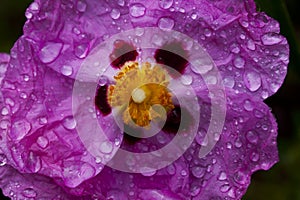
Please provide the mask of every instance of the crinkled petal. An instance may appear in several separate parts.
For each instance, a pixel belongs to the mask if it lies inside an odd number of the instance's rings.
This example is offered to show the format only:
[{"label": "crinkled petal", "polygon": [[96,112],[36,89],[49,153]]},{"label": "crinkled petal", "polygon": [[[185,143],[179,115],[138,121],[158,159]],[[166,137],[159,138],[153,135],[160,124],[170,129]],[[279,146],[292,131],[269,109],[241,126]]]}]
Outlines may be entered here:
[{"label": "crinkled petal", "polygon": [[[75,187],[83,181],[92,177],[101,171],[103,164],[109,160],[117,149],[112,150],[110,155],[100,152],[99,147],[99,143],[101,139],[89,142],[87,147],[83,137],[78,134],[76,116],[79,120],[83,114],[82,109],[87,110],[87,108],[77,105],[72,100],[72,89],[74,80],[64,76],[51,69],[46,67],[32,54],[33,44],[29,38],[21,37],[17,42],[11,53],[12,57],[7,71],[1,87],[4,100],[9,113],[10,118],[7,125],[6,148],[3,148],[10,162],[8,162],[21,172],[32,173],[38,173],[52,177],[60,184],[70,187]],[[80,121],[82,129],[87,130],[86,135],[93,133],[93,128],[90,124]],[[92,154],[88,149],[98,148],[98,154]],[[96,159],[94,155],[103,156],[102,160]],[[115,143],[108,141],[109,145]],[[5,119],[1,119],[3,124]]]}]

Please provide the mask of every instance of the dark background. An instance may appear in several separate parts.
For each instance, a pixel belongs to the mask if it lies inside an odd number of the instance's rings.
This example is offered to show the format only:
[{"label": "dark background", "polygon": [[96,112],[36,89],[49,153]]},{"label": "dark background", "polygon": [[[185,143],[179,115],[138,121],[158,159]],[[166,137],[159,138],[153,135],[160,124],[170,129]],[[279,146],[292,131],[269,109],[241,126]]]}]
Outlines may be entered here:
[{"label": "dark background", "polygon": [[[270,171],[258,171],[253,175],[251,184],[243,200],[300,200],[300,108],[300,78],[300,47],[299,43],[300,35],[300,22],[299,18],[300,4],[300,0],[256,0],[258,10],[266,13],[279,21],[281,26],[281,33],[288,39],[291,50],[290,62],[288,70],[288,74],[284,84],[276,94],[265,101],[272,108],[273,112],[277,119],[279,128],[278,144],[280,156],[280,162],[275,165]],[[26,9],[33,0],[0,0],[0,52],[8,52],[22,32],[22,28],[26,19],[24,14]],[[4,199],[0,194],[0,199]]]}]

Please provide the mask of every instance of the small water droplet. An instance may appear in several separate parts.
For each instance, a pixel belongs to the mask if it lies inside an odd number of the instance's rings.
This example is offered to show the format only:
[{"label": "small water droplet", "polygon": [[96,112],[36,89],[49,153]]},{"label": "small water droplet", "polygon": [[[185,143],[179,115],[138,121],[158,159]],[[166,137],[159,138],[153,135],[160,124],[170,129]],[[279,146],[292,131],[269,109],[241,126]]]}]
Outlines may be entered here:
[{"label": "small water droplet", "polygon": [[76,46],[74,52],[75,56],[81,59],[85,58],[87,55],[89,51],[89,45],[87,44],[83,44]]},{"label": "small water droplet", "polygon": [[119,18],[121,13],[120,12],[118,9],[112,9],[111,13],[110,14],[111,18],[116,20],[117,19]]},{"label": "small water droplet", "polygon": [[70,66],[65,65],[61,67],[61,73],[66,76],[68,76],[72,75],[73,71],[73,68]]},{"label": "small water droplet", "polygon": [[2,154],[0,154],[0,167],[6,165],[7,161],[7,159],[6,155]]},{"label": "small water droplet", "polygon": [[276,33],[267,33],[261,37],[261,40],[264,45],[274,45],[279,43],[283,40],[282,36]]},{"label": "small water droplet", "polygon": [[242,185],[245,185],[247,181],[247,177],[243,172],[239,171],[238,170],[235,174],[234,172],[234,180],[238,183]]},{"label": "small water droplet", "polygon": [[196,20],[198,16],[196,13],[192,13],[191,15],[191,19]]},{"label": "small water droplet", "polygon": [[204,28],[204,34],[206,37],[210,37],[212,33],[210,29],[206,28],[205,30]]},{"label": "small water droplet", "polygon": [[220,172],[218,179],[221,180],[226,180],[227,178],[227,174],[224,172]]},{"label": "small water droplet", "polygon": [[38,55],[39,55],[40,60],[44,63],[50,63],[57,59],[62,49],[63,45],[64,44],[60,43],[48,42],[42,47]]},{"label": "small water droplet", "polygon": [[123,0],[118,0],[118,2],[117,2],[119,6],[124,6],[125,5],[125,1]]},{"label": "small water droplet", "polygon": [[247,48],[250,50],[254,51],[256,48],[256,46],[254,42],[253,43],[253,39],[252,41],[251,39],[247,41]]},{"label": "small water droplet", "polygon": [[229,191],[230,187],[228,184],[224,184],[226,185],[222,185],[220,188],[220,191],[224,193],[228,191]]},{"label": "small water droplet", "polygon": [[37,138],[37,143],[40,147],[44,149],[45,148],[48,146],[49,142],[47,138],[43,136],[41,136]]},{"label": "small water droplet", "polygon": [[146,11],[146,9],[144,5],[140,3],[136,3],[136,4],[131,5],[129,12],[130,11],[131,16],[136,17],[140,17],[144,15]]},{"label": "small water droplet", "polygon": [[9,111],[7,107],[3,107],[1,111],[1,113],[4,117],[5,116],[9,114]]},{"label": "small water droplet", "polygon": [[249,131],[246,133],[246,137],[249,142],[255,144],[258,142],[258,136],[256,132],[254,131]]},{"label": "small water droplet", "polygon": [[261,86],[261,78],[259,74],[253,71],[247,71],[246,73],[245,71],[244,77],[244,81],[247,88],[252,92],[257,91]]},{"label": "small water droplet", "polygon": [[191,170],[193,175],[197,178],[202,178],[205,174],[206,171],[205,168],[198,166],[193,166]]},{"label": "small water droplet", "polygon": [[254,152],[253,152],[250,157],[250,160],[254,162],[257,162],[258,161],[260,157],[258,153]]},{"label": "small water droplet", "polygon": [[86,3],[81,0],[79,0],[77,3],[77,10],[80,12],[85,12],[87,7]]},{"label": "small water droplet", "polygon": [[75,129],[75,128],[77,124],[74,118],[70,116],[65,118],[64,119],[62,122],[62,124],[66,129],[71,130]]},{"label": "small water droplet", "polygon": [[193,77],[189,75],[183,75],[182,74],[181,79],[182,84],[187,85],[191,85],[193,81]]},{"label": "small water droplet", "polygon": [[187,174],[188,173],[184,170],[182,170],[180,174],[183,176],[186,176]]},{"label": "small water droplet", "polygon": [[247,100],[244,101],[244,106],[245,110],[250,111],[252,111],[254,107],[253,106],[253,105],[251,101],[247,99]]},{"label": "small water droplet", "polygon": [[162,30],[169,30],[173,29],[174,25],[175,25],[175,21],[172,18],[168,17],[161,17],[158,21],[158,27]]},{"label": "small water droplet", "polygon": [[226,148],[228,149],[232,149],[232,144],[229,142],[226,143]]},{"label": "small water droplet", "polygon": [[43,125],[47,124],[48,121],[46,117],[41,117],[38,119],[39,123],[39,124]]},{"label": "small water droplet", "polygon": [[33,189],[31,188],[27,188],[23,190],[22,194],[24,197],[33,198],[37,196],[37,192]]},{"label": "small water droplet", "polygon": [[159,6],[163,9],[169,9],[173,4],[173,0],[159,0]]},{"label": "small water droplet", "polygon": [[234,146],[238,148],[242,147],[242,143],[240,139],[238,138],[237,138],[234,145],[236,145]]},{"label": "small water droplet", "polygon": [[72,29],[74,34],[78,35],[82,33],[81,32],[77,27],[75,27]]},{"label": "small water droplet", "polygon": [[106,76],[102,75],[103,76],[100,76],[98,83],[99,86],[105,86],[108,82],[108,78]]},{"label": "small water droplet", "polygon": [[245,60],[241,57],[239,57],[235,58],[235,60],[233,62],[234,66],[237,68],[243,68],[245,64]]},{"label": "small water droplet", "polygon": [[113,148],[113,146],[111,142],[107,141],[106,141],[102,143],[101,143],[100,147],[100,151],[103,153],[108,154],[112,152]]}]

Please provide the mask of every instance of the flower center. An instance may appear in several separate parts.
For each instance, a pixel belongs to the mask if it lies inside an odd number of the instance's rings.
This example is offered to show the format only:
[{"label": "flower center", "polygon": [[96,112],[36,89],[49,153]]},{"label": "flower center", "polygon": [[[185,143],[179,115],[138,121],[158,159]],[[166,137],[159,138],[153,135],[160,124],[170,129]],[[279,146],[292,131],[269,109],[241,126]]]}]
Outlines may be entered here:
[{"label": "flower center", "polygon": [[149,127],[151,120],[160,120],[165,119],[166,113],[173,109],[172,96],[167,87],[169,83],[169,78],[168,74],[159,64],[152,67],[150,63],[142,63],[140,67],[138,62],[126,62],[114,78],[116,82],[114,85],[110,85],[108,89],[108,101],[111,107],[119,109],[119,111],[125,124],[133,126]]}]

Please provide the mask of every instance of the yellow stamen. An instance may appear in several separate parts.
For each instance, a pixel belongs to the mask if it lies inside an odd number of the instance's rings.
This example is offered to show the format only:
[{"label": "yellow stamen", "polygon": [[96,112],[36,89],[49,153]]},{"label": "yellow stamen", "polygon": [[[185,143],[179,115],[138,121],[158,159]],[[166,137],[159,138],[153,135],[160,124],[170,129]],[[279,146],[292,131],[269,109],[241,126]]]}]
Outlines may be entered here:
[{"label": "yellow stamen", "polygon": [[[119,108],[122,115],[123,120],[125,124],[134,126],[137,125],[143,127],[149,126],[150,122],[155,119],[163,119],[165,113],[173,109],[174,107],[171,94],[167,88],[169,81],[169,77],[166,71],[158,65],[156,65],[152,68],[150,63],[143,63],[140,68],[138,62],[127,62],[121,69],[119,73],[114,78],[116,83],[110,86],[108,92],[108,101],[113,108]],[[166,112],[162,112],[161,109],[157,109],[154,105],[159,105],[164,108]]]}]

